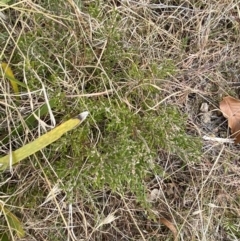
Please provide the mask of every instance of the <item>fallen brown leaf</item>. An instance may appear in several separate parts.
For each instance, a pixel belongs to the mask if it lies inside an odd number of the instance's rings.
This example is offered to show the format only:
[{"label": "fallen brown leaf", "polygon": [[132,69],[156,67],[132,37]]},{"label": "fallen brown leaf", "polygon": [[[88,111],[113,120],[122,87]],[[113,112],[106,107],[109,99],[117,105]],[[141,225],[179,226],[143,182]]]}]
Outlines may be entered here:
[{"label": "fallen brown leaf", "polygon": [[178,234],[177,230],[173,224],[171,222],[164,218],[160,218],[160,222],[166,226],[173,234],[174,238],[174,241],[178,241],[177,234]]},{"label": "fallen brown leaf", "polygon": [[235,144],[240,143],[240,100],[238,100],[230,96],[226,96],[228,97],[224,97],[222,101],[220,103],[220,109],[223,114],[224,117],[228,119],[228,125],[231,130],[232,135],[235,139]]}]

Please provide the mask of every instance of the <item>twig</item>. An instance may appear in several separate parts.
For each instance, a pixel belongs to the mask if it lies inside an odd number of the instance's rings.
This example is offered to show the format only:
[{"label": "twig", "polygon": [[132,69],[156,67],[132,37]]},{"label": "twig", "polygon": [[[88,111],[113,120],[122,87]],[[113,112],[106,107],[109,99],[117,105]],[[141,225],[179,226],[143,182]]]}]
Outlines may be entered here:
[{"label": "twig", "polygon": [[207,136],[203,136],[203,138],[204,140],[213,141],[221,143],[234,143],[234,139],[224,138],[220,138]]}]

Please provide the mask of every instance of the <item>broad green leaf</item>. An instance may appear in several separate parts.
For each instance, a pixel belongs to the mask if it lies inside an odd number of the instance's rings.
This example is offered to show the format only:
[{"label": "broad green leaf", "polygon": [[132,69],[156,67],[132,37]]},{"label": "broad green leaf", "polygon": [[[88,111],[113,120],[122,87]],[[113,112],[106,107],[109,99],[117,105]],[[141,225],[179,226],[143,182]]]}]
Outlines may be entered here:
[{"label": "broad green leaf", "polygon": [[85,112],[84,112],[77,116],[77,118],[73,118],[63,123],[57,127],[43,135],[31,142],[5,156],[1,158],[0,159],[0,170],[5,170],[10,164],[11,163],[13,165],[28,157],[33,154],[47,146],[58,139],[65,133],[71,130],[76,127],[87,117],[88,113],[86,110]]},{"label": "broad green leaf", "polygon": [[[14,230],[17,234],[18,237],[21,238],[25,236],[25,233],[23,229],[22,224],[18,219],[11,211],[4,207],[2,203],[0,203],[0,210],[3,214],[5,216],[5,220],[6,220],[8,225],[12,232]],[[4,236],[5,238],[8,236]]]}]

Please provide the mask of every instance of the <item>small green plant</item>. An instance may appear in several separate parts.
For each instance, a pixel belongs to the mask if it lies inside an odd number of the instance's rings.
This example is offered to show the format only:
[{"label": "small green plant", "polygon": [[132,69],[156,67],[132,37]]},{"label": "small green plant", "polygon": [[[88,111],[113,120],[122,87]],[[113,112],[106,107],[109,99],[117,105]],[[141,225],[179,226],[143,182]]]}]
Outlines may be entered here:
[{"label": "small green plant", "polygon": [[229,236],[235,240],[239,239],[240,237],[240,232],[239,217],[235,214],[229,212],[224,219],[223,226],[224,229]]},{"label": "small green plant", "polygon": [[[130,191],[136,194],[138,200],[144,205],[146,205],[146,189],[145,182],[146,178],[155,175],[163,176],[163,170],[155,161],[157,154],[157,150],[165,150],[187,162],[198,160],[201,152],[201,142],[197,139],[186,134],[185,126],[186,120],[175,108],[161,106],[161,112],[151,111],[143,113],[135,113],[124,104],[113,101],[109,103],[107,100],[99,102],[97,106],[92,103],[91,111],[94,122],[84,127],[87,131],[80,130],[71,136],[71,149],[74,154],[74,163],[69,170],[69,163],[64,159],[58,162],[61,167],[58,172],[64,183],[69,183],[74,184],[77,189],[88,186],[91,190],[98,190],[105,187],[123,194]],[[79,143],[85,143],[83,148],[79,149]],[[91,141],[87,139],[91,135]],[[77,175],[81,168],[81,174]]]}]

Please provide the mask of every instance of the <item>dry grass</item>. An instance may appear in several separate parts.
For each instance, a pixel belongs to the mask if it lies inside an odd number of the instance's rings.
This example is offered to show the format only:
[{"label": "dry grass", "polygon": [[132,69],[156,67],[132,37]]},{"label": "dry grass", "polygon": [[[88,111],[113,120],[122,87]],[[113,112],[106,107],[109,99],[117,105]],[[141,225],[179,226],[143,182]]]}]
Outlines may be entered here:
[{"label": "dry grass", "polygon": [[[11,137],[7,143],[2,142],[1,151],[2,155],[27,143],[43,133],[52,126],[87,109],[92,114],[84,127],[64,137],[58,142],[1,175],[1,199],[23,223],[27,236],[21,240],[153,240],[174,240],[173,234],[161,220],[168,220],[177,229],[179,241],[209,241],[214,240],[235,241],[240,239],[240,206],[240,170],[238,146],[204,139],[198,158],[185,149],[185,161],[177,147],[169,145],[159,137],[159,145],[155,145],[150,123],[143,134],[137,135],[137,128],[143,126],[141,119],[151,122],[151,115],[163,116],[158,125],[164,125],[165,108],[171,106],[187,117],[186,133],[193,137],[213,136],[225,138],[229,136],[226,121],[219,112],[218,105],[223,96],[229,95],[238,97],[239,73],[240,11],[238,1],[231,0],[211,1],[180,0],[152,1],[148,0],[136,1],[88,1],[54,1],[14,1],[2,7],[0,43],[1,47],[1,60],[10,64],[16,78],[28,85],[27,90],[22,87],[19,100],[6,79],[1,78],[0,111],[0,137],[4,136],[21,123],[24,130]],[[151,151],[152,160],[147,164],[160,166],[161,172],[146,170],[145,180],[139,179],[133,163],[140,156],[131,156],[127,151],[121,155],[116,150],[127,150],[129,135],[124,136],[128,124],[135,136],[147,150],[155,147],[155,156]],[[51,99],[56,102],[52,108],[52,115],[44,115],[31,127],[25,124],[24,118],[45,103],[51,103]],[[101,172],[107,159],[116,157],[114,153],[119,156],[120,161],[115,171],[109,167],[109,174]],[[11,240],[19,240],[14,233],[4,224],[0,230],[12,234]],[[133,168],[132,172],[118,174],[123,170],[121,164],[130,163],[128,168]],[[172,131],[178,133],[177,123],[169,119]],[[131,189],[127,177],[131,180],[135,178],[136,192]],[[114,120],[111,129],[107,129],[105,118]],[[208,112],[200,111],[202,103],[207,103]],[[138,192],[145,190],[142,185],[149,191],[140,197]],[[117,141],[124,147],[112,148]],[[122,135],[123,141],[118,141],[118,135]],[[193,144],[186,139],[187,146]]]}]

